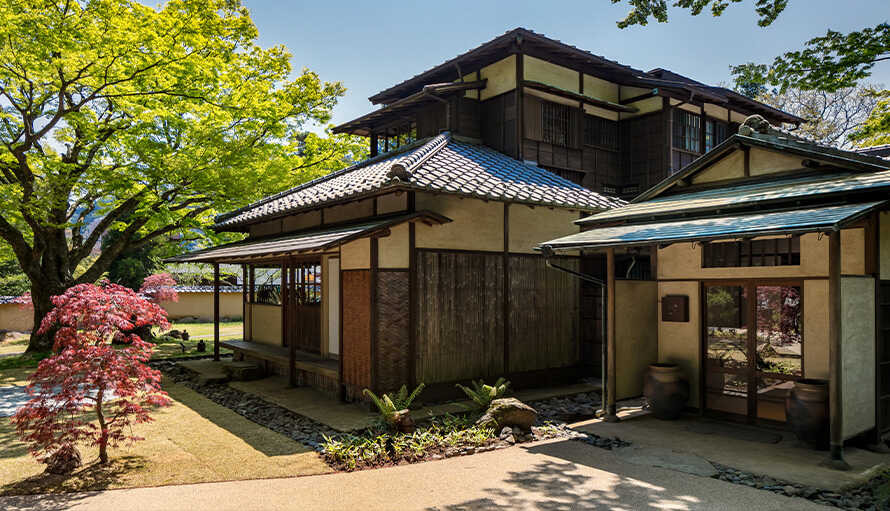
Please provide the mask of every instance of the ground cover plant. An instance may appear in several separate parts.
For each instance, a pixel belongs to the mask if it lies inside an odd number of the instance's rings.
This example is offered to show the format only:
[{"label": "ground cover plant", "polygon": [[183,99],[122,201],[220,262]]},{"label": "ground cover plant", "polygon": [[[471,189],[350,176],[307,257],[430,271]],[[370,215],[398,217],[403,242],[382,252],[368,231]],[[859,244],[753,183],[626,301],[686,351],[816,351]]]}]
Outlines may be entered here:
[{"label": "ground cover plant", "polygon": [[502,377],[499,377],[493,385],[486,385],[483,380],[471,381],[471,388],[460,384],[455,385],[466,394],[476,408],[483,410],[487,409],[493,400],[503,397],[509,389],[510,383]]}]

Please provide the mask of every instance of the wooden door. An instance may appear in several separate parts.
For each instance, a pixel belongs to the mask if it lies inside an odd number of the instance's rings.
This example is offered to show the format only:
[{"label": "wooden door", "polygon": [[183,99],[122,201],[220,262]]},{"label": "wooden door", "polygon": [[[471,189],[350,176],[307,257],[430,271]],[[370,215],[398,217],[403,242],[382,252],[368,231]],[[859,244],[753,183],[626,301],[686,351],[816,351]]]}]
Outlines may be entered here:
[{"label": "wooden door", "polygon": [[291,302],[295,310],[294,318],[293,337],[297,349],[314,353],[321,353],[321,311],[322,289],[322,276],[320,260],[295,263],[292,269],[292,280],[293,298]]}]

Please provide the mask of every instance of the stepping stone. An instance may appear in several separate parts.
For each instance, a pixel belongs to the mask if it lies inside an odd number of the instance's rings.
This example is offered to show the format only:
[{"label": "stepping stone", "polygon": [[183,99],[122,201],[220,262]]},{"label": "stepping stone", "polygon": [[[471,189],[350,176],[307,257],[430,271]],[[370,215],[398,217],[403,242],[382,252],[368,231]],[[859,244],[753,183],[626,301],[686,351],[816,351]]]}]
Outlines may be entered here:
[{"label": "stepping stone", "polygon": [[239,381],[248,381],[264,378],[263,370],[258,365],[248,362],[237,362],[233,361],[223,365],[223,369],[232,380]]},{"label": "stepping stone", "polygon": [[664,468],[704,477],[713,477],[719,473],[712,464],[702,457],[665,448],[635,446],[618,449],[613,451],[625,461],[635,464]]}]

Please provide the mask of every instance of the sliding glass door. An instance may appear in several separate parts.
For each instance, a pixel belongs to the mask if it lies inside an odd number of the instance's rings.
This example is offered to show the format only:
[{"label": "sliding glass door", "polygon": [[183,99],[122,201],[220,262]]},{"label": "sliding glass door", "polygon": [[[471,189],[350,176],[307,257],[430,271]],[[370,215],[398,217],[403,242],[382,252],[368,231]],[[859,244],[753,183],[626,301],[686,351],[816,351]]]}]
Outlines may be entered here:
[{"label": "sliding glass door", "polygon": [[705,345],[704,354],[705,382],[705,409],[746,417],[751,420],[758,419],[785,422],[784,400],[794,381],[803,375],[802,298],[802,285],[795,282],[781,283],[743,281],[705,285],[704,298]]}]

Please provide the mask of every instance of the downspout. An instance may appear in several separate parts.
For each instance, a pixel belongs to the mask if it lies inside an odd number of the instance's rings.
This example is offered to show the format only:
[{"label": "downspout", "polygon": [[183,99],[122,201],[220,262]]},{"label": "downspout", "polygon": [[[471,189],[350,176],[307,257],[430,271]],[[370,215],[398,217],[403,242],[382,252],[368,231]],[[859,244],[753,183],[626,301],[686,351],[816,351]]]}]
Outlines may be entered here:
[{"label": "downspout", "polygon": [[546,267],[567,273],[581,280],[595,284],[600,287],[601,303],[601,405],[600,410],[602,418],[606,416],[606,391],[609,376],[606,371],[607,345],[606,338],[607,334],[606,330],[607,312],[606,289],[606,282],[600,279],[590,275],[560,266],[552,262],[553,250],[548,246],[541,247],[545,258]]}]

